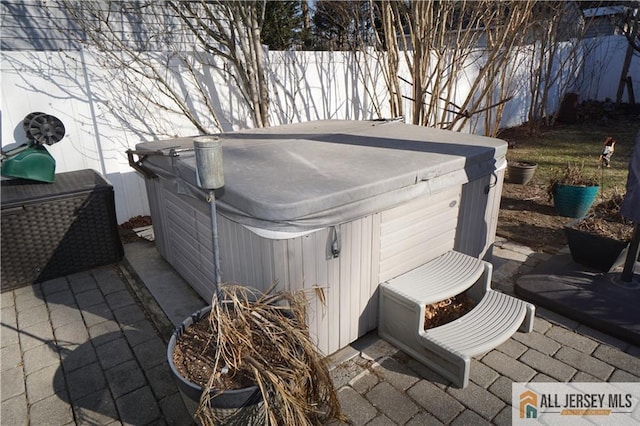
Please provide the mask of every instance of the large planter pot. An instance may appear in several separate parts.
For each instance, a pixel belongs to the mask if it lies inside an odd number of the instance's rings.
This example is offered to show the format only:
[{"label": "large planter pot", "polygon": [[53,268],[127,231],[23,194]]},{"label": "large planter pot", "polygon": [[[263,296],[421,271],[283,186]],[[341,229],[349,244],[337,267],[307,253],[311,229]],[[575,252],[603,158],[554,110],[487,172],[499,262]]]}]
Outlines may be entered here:
[{"label": "large planter pot", "polygon": [[[170,339],[167,349],[167,357],[170,368],[175,378],[179,389],[186,398],[191,402],[188,407],[193,414],[199,403],[203,390],[201,386],[188,380],[180,374],[174,362],[174,351],[178,340],[189,327],[201,320],[206,320],[206,316],[211,312],[210,306],[196,312],[186,319],[174,332]],[[219,418],[225,418],[238,415],[238,411],[246,408],[253,410],[257,404],[262,403],[262,398],[260,390],[257,386],[252,386],[234,390],[228,390],[211,399],[210,406],[216,413]],[[211,396],[218,392],[212,391]]]},{"label": "large planter pot", "polygon": [[614,264],[628,243],[592,233],[576,229],[576,225],[580,222],[580,218],[570,222],[564,226],[564,230],[567,237],[569,247],[572,258],[575,262],[601,272],[608,272]]},{"label": "large planter pot", "polygon": [[557,184],[553,194],[555,210],[562,216],[573,218],[584,218],[595,200],[600,186],[581,186]]},{"label": "large planter pot", "polygon": [[510,183],[526,185],[533,177],[538,164],[529,162],[522,161],[517,162],[509,163],[507,167],[507,181]]}]

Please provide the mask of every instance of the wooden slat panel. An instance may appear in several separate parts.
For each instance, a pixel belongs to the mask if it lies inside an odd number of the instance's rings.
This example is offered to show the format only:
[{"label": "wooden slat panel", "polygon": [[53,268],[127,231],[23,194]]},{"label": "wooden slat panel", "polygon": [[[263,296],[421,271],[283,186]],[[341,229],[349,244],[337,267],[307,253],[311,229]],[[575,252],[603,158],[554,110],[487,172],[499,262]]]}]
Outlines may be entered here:
[{"label": "wooden slat panel", "polygon": [[453,248],[460,204],[461,187],[454,187],[433,195],[423,197],[390,210],[381,213],[378,282],[382,282],[408,271]]},{"label": "wooden slat panel", "polygon": [[351,273],[350,269],[352,264],[352,251],[349,249],[352,247],[351,236],[351,224],[347,223],[339,226],[340,232],[340,237],[342,246],[339,258],[340,263],[339,276],[340,287],[339,312],[339,346],[344,347],[353,341],[350,336],[352,336],[351,329],[351,308],[352,304],[351,295]]},{"label": "wooden slat panel", "polygon": [[366,313],[370,306],[377,305],[377,298],[375,302],[372,301],[372,295],[370,286],[372,270],[372,228],[373,220],[372,216],[367,216],[361,220],[360,248],[361,252],[361,259],[359,267],[361,274],[359,286],[360,290],[359,310],[361,314],[358,317],[359,320],[358,331],[359,336],[365,332],[376,328],[376,322],[371,320]]},{"label": "wooden slat panel", "polygon": [[316,233],[308,234],[300,238],[302,254],[301,258],[302,274],[301,289],[305,289],[308,302],[307,313],[307,317],[309,332],[315,343],[319,346],[326,346],[323,341],[321,345],[317,338],[319,333],[319,329],[321,320],[318,309],[318,300],[310,289],[317,284],[317,265],[315,253],[317,252]]},{"label": "wooden slat panel", "polygon": [[503,184],[504,170],[499,170],[493,175],[484,177],[468,183],[463,186],[459,219],[455,247],[457,251],[476,257],[486,257],[495,239],[501,193]]},{"label": "wooden slat panel", "polygon": [[395,258],[380,263],[380,281],[381,283],[409,271],[453,248],[455,234],[455,230],[451,230],[438,236],[428,239],[422,246],[418,247],[412,252],[405,253],[401,262]]},{"label": "wooden slat panel", "polygon": [[[330,354],[342,348],[340,344],[340,295],[341,288],[340,277],[340,258],[332,258],[328,261],[327,278],[328,289],[327,300],[328,308],[327,312],[328,322],[328,351],[324,354]],[[323,250],[318,250],[318,254],[322,253],[326,257],[326,248]]]},{"label": "wooden slat panel", "polygon": [[380,272],[380,254],[381,242],[380,238],[381,232],[381,213],[377,213],[372,216],[371,232],[372,234],[371,239],[372,243],[371,250],[371,274],[369,278],[369,293],[371,296],[372,301],[367,311],[367,315],[371,324],[377,327],[378,319],[378,300],[379,284],[381,281],[379,280]]},{"label": "wooden slat panel", "polygon": [[362,240],[361,236],[362,232],[362,220],[358,220],[349,223],[351,235],[351,244],[349,248],[351,255],[351,261],[348,266],[350,270],[350,280],[345,283],[341,283],[341,285],[347,285],[350,290],[350,306],[347,308],[350,313],[350,333],[348,337],[350,341],[356,340],[359,334],[359,315],[356,314],[360,312],[361,286],[361,269],[362,249],[360,245]]},{"label": "wooden slat panel", "polygon": [[[309,253],[309,257],[315,254],[314,258],[316,281],[310,285],[316,285],[321,288],[328,303],[332,290],[337,286],[337,282],[332,283],[329,277],[331,266],[331,260],[327,259],[325,250],[320,249],[323,245],[326,246],[327,239],[329,234],[327,229],[313,233],[315,250],[313,253]],[[309,296],[314,299],[315,313],[318,325],[316,338],[318,342],[318,347],[321,352],[325,354],[329,354],[330,346],[330,335],[329,328],[331,315],[328,315],[328,306],[324,306],[314,293]]]},{"label": "wooden slat panel", "polygon": [[392,234],[387,235],[384,241],[384,247],[380,253],[381,260],[386,260],[391,257],[396,257],[400,253],[413,250],[413,248],[418,246],[433,237],[455,229],[457,224],[457,218],[449,211],[444,211],[430,217],[426,220],[415,223],[407,226],[407,228]]},{"label": "wooden slat panel", "polygon": [[[351,343],[377,326],[377,300],[373,297],[377,290],[380,224],[380,214],[339,225],[341,252],[337,258],[328,257],[327,248],[330,230],[325,229],[300,237],[284,240],[272,240],[260,237],[242,226],[218,215],[219,246],[223,281],[243,284],[265,290],[273,282],[277,281],[279,288],[291,290],[309,289],[317,285],[324,289],[327,305],[326,310],[312,290],[309,294],[309,325],[311,334],[317,339],[318,349],[328,355]],[[172,194],[167,189],[162,198],[163,217],[167,220],[167,239],[170,243],[168,259],[176,269],[200,295],[208,300],[212,297],[214,289],[214,273],[210,221],[207,204],[193,199],[185,200],[183,196]]]},{"label": "wooden slat panel", "polygon": [[382,212],[382,223],[385,228],[395,221],[404,224],[418,220],[423,216],[423,211],[437,211],[450,202],[459,200],[460,187],[453,187],[435,194],[424,196],[412,201],[391,209]]}]

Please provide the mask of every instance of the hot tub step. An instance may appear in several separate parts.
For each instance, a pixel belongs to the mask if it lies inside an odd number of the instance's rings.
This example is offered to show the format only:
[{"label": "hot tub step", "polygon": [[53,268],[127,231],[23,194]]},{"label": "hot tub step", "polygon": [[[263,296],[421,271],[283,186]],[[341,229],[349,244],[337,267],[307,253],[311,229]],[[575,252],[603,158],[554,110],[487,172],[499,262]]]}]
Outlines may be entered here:
[{"label": "hot tub step", "polygon": [[[450,252],[418,268],[422,273],[418,274],[414,271],[407,273],[417,278],[417,286],[411,287],[405,277],[399,277],[381,285],[380,300],[379,335],[383,338],[450,380],[459,387],[468,386],[470,359],[494,348],[507,340],[517,331],[531,332],[535,309],[533,305],[508,295],[492,290],[490,284],[492,267],[489,263],[455,252]],[[424,331],[425,306],[460,293],[466,290],[471,297],[479,302],[470,312],[450,323]],[[437,266],[437,274],[430,270],[427,265]],[[448,272],[445,259],[450,259]],[[436,300],[431,293],[435,289]],[[429,279],[437,281],[430,284]]]}]

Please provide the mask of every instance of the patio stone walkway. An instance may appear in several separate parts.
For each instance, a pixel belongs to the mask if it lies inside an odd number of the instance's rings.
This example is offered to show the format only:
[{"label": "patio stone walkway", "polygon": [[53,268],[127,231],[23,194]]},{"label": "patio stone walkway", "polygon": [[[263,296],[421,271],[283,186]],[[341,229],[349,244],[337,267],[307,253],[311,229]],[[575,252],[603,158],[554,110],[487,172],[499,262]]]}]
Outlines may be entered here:
[{"label": "patio stone walkway", "polygon": [[[172,328],[165,317],[161,322],[158,307],[139,290],[140,283],[121,265],[112,265],[3,293],[0,297],[2,312],[1,331],[1,425],[81,425],[154,424],[190,425],[192,421],[169,372],[165,357],[166,339]],[[601,381],[640,382],[640,348],[614,338],[539,307],[533,333],[516,335],[498,348],[472,361],[470,385],[464,389],[451,388],[449,382],[397,350],[372,333],[332,356],[332,374],[344,412],[355,425],[511,424],[511,383],[515,381]],[[500,239],[495,250],[494,287],[512,294],[515,278],[549,257]]]},{"label": "patio stone walkway", "polygon": [[126,278],[118,266],[109,266],[22,288],[2,294],[1,369],[1,389],[2,407],[0,423],[4,425],[66,425],[167,424],[186,425],[191,423],[191,418],[185,409],[166,362],[166,347],[158,332],[128,288]]}]

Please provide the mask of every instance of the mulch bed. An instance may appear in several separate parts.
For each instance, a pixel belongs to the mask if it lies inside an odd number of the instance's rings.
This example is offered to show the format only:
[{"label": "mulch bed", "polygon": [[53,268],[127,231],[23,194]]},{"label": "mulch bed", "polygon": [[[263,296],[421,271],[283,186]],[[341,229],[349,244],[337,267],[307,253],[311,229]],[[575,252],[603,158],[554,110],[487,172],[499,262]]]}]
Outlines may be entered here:
[{"label": "mulch bed", "polygon": [[609,199],[596,204],[593,207],[590,215],[578,222],[575,227],[577,229],[609,238],[622,241],[631,241],[633,234],[633,225],[631,221],[624,218],[620,215],[620,206],[624,197],[619,194]]},{"label": "mulch bed", "polygon": [[152,224],[150,216],[136,216],[118,226],[118,230],[120,238],[122,243],[125,244],[133,242],[140,240],[140,237],[135,233],[134,229],[140,228],[146,226],[148,226]]},{"label": "mulch bed", "polygon": [[476,303],[468,296],[464,293],[461,294],[430,305],[426,305],[425,309],[424,330],[434,328],[456,320],[472,310]]}]

